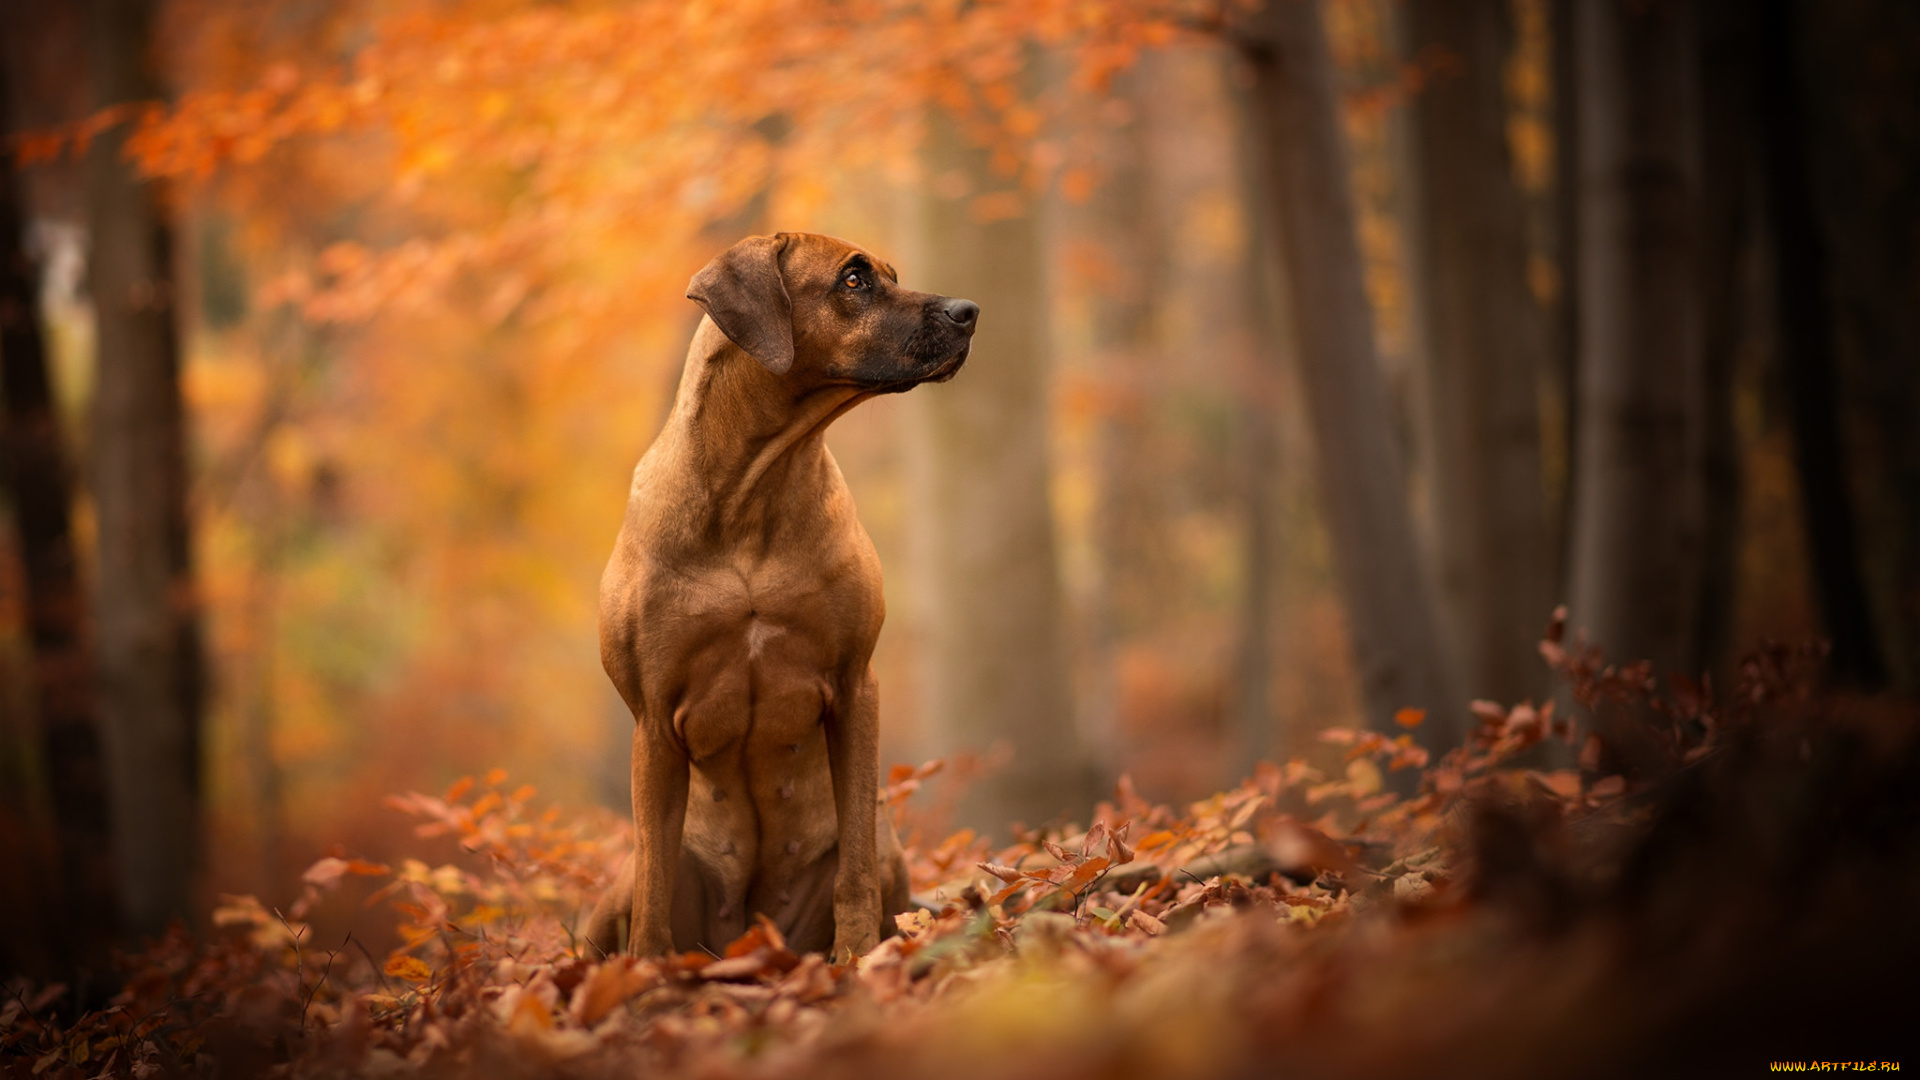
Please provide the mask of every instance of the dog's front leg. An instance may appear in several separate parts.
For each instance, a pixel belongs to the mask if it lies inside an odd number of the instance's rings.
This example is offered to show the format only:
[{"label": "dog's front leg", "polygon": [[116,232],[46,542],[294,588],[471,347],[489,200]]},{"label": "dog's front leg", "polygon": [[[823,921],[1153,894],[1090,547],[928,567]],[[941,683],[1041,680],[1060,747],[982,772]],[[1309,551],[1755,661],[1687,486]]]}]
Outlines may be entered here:
[{"label": "dog's front leg", "polygon": [[877,868],[876,805],[878,790],[878,699],[876,680],[869,668],[851,693],[845,696],[848,706],[834,710],[828,724],[827,737],[839,836],[839,859],[833,894],[835,930],[833,958],[840,963],[863,954],[877,945],[880,928],[880,894]]},{"label": "dog's front leg", "polygon": [[628,954],[638,957],[659,956],[673,951],[671,916],[677,869],[683,837],[689,781],[689,759],[670,728],[661,731],[642,717],[637,720],[632,743],[631,776],[635,839]]}]

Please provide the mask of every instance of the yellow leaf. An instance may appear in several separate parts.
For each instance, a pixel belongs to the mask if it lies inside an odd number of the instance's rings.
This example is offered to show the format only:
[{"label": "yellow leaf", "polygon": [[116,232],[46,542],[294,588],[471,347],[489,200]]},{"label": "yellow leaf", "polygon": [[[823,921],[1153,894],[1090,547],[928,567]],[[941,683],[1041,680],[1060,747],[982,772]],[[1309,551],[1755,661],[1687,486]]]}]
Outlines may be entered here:
[{"label": "yellow leaf", "polygon": [[416,982],[429,981],[433,976],[433,971],[429,965],[415,957],[401,954],[390,957],[384,968],[386,974]]},{"label": "yellow leaf", "polygon": [[1361,758],[1348,763],[1346,772],[1356,798],[1376,793],[1382,788],[1382,777],[1378,767],[1371,759]]}]

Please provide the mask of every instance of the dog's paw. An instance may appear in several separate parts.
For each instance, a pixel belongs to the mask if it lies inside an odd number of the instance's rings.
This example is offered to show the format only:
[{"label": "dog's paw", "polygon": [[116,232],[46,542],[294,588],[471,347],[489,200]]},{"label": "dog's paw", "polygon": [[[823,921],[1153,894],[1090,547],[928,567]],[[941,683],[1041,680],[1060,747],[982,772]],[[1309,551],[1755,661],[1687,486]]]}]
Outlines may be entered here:
[{"label": "dog's paw", "polygon": [[877,935],[871,934],[862,935],[837,935],[831,954],[833,962],[839,964],[851,963],[874,949],[877,944]]}]

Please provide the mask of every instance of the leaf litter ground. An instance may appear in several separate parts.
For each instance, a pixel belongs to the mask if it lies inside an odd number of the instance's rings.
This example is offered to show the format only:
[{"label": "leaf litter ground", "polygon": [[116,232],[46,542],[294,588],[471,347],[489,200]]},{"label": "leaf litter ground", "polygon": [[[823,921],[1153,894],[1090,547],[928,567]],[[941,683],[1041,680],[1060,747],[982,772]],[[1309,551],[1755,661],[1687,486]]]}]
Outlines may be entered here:
[{"label": "leaf litter ground", "polygon": [[[1816,651],[1768,648],[1747,659],[1730,694],[1680,680],[1660,688],[1643,665],[1607,666],[1596,649],[1563,643],[1558,621],[1541,647],[1573,706],[1476,703],[1473,741],[1434,762],[1405,734],[1327,731],[1345,759],[1335,775],[1292,761],[1184,809],[1147,803],[1125,782],[1081,824],[1022,832],[998,849],[967,831],[909,847],[916,905],[874,952],[847,966],[793,951],[764,919],[724,950],[645,960],[594,957],[573,930],[628,842],[623,830],[534,809],[532,788],[509,789],[504,773],[390,800],[422,837],[451,836],[468,855],[457,863],[379,863],[332,854],[307,869],[303,894],[282,912],[251,897],[225,897],[205,938],[177,930],[124,960],[124,989],[106,1005],[76,1016],[66,988],[13,980],[0,1003],[0,1070],[9,1076],[570,1076],[1079,1078],[1304,1075],[1582,1076],[1750,1074],[1783,1057],[1896,1060],[1920,938],[1911,915],[1920,896],[1920,733],[1911,707],[1820,692]],[[322,943],[307,920],[358,879],[374,886],[369,905],[391,913],[399,945],[382,958],[351,939]],[[894,769],[886,796],[898,809],[940,766]]]}]

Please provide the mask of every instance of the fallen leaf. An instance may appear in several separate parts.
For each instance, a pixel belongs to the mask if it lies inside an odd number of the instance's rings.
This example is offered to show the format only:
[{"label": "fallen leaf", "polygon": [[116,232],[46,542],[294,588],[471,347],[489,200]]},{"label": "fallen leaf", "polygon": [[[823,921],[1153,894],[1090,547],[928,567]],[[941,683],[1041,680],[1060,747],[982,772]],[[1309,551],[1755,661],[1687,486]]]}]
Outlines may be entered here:
[{"label": "fallen leaf", "polygon": [[1350,871],[1354,864],[1346,849],[1321,831],[1288,819],[1275,823],[1263,843],[1267,852],[1283,870],[1344,873]]},{"label": "fallen leaf", "polygon": [[1348,763],[1346,772],[1352,787],[1352,793],[1355,798],[1373,794],[1381,790],[1383,783],[1381,771],[1371,759],[1361,758]]},{"label": "fallen leaf", "polygon": [[1135,910],[1128,917],[1127,922],[1129,926],[1151,936],[1157,937],[1165,933],[1167,929],[1166,924],[1154,916],[1139,910]]}]

